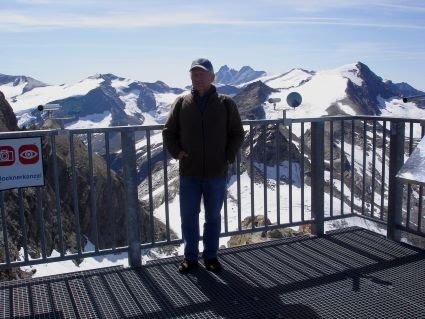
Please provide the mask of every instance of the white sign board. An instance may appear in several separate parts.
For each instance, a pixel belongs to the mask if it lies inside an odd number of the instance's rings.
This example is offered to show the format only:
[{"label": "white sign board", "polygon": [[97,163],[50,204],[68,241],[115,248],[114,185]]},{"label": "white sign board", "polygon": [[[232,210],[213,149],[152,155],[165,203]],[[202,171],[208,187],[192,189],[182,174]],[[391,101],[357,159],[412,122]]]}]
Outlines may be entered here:
[{"label": "white sign board", "polygon": [[44,186],[44,179],[41,144],[41,137],[37,137],[33,138],[0,139],[0,190],[34,186]]}]

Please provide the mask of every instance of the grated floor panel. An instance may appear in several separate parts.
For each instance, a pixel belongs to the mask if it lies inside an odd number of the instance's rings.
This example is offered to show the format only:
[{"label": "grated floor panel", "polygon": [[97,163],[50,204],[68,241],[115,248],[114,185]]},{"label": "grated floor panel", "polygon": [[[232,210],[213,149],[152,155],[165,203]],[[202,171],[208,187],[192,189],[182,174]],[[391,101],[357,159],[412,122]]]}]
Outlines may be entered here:
[{"label": "grated floor panel", "polygon": [[352,228],[332,233],[320,238],[303,236],[232,248],[220,251],[220,257],[225,270],[219,275],[208,272],[202,266],[191,274],[181,275],[176,270],[181,257],[176,257],[153,261],[138,269],[115,267],[62,275],[16,281],[0,282],[0,318],[205,318],[418,318],[425,318],[425,251],[390,241],[379,235],[359,228]]}]

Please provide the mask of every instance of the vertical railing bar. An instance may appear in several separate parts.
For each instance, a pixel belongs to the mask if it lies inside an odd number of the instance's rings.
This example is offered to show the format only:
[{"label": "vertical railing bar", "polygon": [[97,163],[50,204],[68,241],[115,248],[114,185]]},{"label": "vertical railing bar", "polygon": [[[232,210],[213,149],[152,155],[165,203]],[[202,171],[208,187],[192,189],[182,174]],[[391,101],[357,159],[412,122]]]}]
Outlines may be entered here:
[{"label": "vertical railing bar", "polygon": [[59,239],[59,248],[61,257],[65,256],[65,252],[63,240],[63,233],[62,222],[61,211],[60,198],[59,179],[58,166],[57,161],[56,140],[55,135],[52,134],[51,137],[52,152],[53,172],[54,183],[55,195],[56,217],[58,229],[59,235],[58,233]]},{"label": "vertical railing bar", "polygon": [[318,236],[324,235],[324,145],[324,122],[312,122],[311,125],[311,187],[311,214],[314,221],[312,225],[312,234]]},{"label": "vertical railing bar", "polygon": [[8,241],[7,222],[6,217],[6,213],[4,205],[4,191],[0,191],[0,207],[1,215],[2,229],[4,245],[4,253],[7,266],[8,265],[10,265],[10,255]]},{"label": "vertical railing bar", "polygon": [[386,126],[387,122],[385,119],[383,122],[383,127],[382,148],[382,154],[381,183],[381,202],[380,215],[380,219],[383,220],[383,216],[385,208],[384,206],[385,200],[385,177],[386,169],[385,171],[386,165],[386,158],[385,160],[386,154],[386,148],[387,142],[386,144],[387,134],[387,130]]},{"label": "vertical railing bar", "polygon": [[423,197],[423,187],[424,186],[420,185],[419,190],[419,194],[418,211],[418,226],[417,230],[420,232],[422,232],[421,227],[422,229],[422,215]]},{"label": "vertical railing bar", "polygon": [[[227,234],[228,232],[228,183],[227,183],[229,179],[227,175],[226,185],[224,193],[223,206],[223,211],[224,217],[223,215],[224,233]],[[231,164],[229,164],[229,168],[231,176],[233,175],[233,163]]]},{"label": "vertical railing bar", "polygon": [[[250,148],[250,172],[251,176],[250,180],[251,194],[250,192],[251,198],[251,220],[254,220],[254,208],[255,210],[254,203],[255,198],[254,195],[254,191],[255,193],[254,186],[254,170],[253,149],[253,127],[251,123],[250,124],[249,134],[250,138],[249,140],[250,144],[249,146]],[[238,215],[238,229],[240,232],[241,228],[241,216]]]},{"label": "vertical railing bar", "polygon": [[334,169],[333,164],[333,155],[334,157],[333,150],[334,139],[333,132],[333,128],[334,130],[333,124],[333,120],[329,121],[329,152],[330,156],[329,160],[330,168],[329,192],[330,202],[330,216],[332,217],[334,216],[333,209],[333,179],[334,175],[333,173]]},{"label": "vertical railing bar", "polygon": [[99,243],[98,224],[98,220],[96,202],[96,191],[94,177],[93,161],[92,138],[92,134],[88,132],[87,135],[87,140],[89,167],[89,173],[90,195],[90,206],[91,216],[90,220],[91,224],[92,240],[94,240],[95,252],[99,252]]},{"label": "vertical railing bar", "polygon": [[148,167],[147,168],[148,172],[147,178],[148,176],[148,189],[149,207],[150,225],[151,241],[153,245],[155,243],[154,220],[153,196],[152,177],[152,169],[151,148],[151,133],[150,129],[146,129],[146,137],[147,157],[147,163]]},{"label": "vertical railing bar", "polygon": [[19,213],[20,219],[20,226],[23,236],[23,241],[22,245],[24,250],[24,259],[27,263],[29,261],[28,252],[28,245],[27,228],[25,220],[23,202],[23,190],[22,188],[18,188]]},{"label": "vertical railing bar", "polygon": [[277,224],[280,225],[280,159],[279,155],[280,147],[280,132],[279,128],[280,124],[276,122],[276,140],[275,138],[276,146],[276,196],[276,211],[277,217],[276,215]]},{"label": "vertical railing bar", "polygon": [[[406,212],[406,227],[409,228],[410,226],[410,217],[411,203],[412,191],[412,187],[410,183],[408,183],[407,186],[407,193]],[[409,146],[408,150],[409,156],[412,154],[413,148],[413,127],[414,123],[412,122],[410,122],[409,133]]]},{"label": "vertical railing bar", "polygon": [[[227,233],[228,231],[228,202],[227,204],[228,198],[228,185],[226,180],[226,185],[224,194],[223,205],[223,215],[224,233]],[[231,166],[233,164],[230,164],[230,168]]]},{"label": "vertical railing bar", "polygon": [[304,122],[301,122],[301,160],[300,167],[301,165],[300,171],[301,191],[301,221],[305,221],[305,205],[304,203],[305,199],[305,195],[304,188],[305,184],[304,180],[305,176],[305,167],[304,163],[305,151],[305,139]]},{"label": "vertical railing bar", "polygon": [[289,183],[288,187],[289,193],[289,222],[292,223],[293,221],[293,191],[292,186],[293,188],[293,183],[292,178],[293,180],[293,176],[292,169],[293,171],[292,162],[292,133],[292,122],[290,122],[288,128],[288,146],[289,154],[288,161]]},{"label": "vertical railing bar", "polygon": [[355,164],[355,123],[353,118],[351,121],[351,214],[355,213],[354,212],[354,184]]},{"label": "vertical railing bar", "polygon": [[[267,222],[268,218],[267,209],[268,209],[267,204],[267,145],[267,125],[266,123],[263,127],[264,134],[263,135],[263,187],[263,199],[264,215],[265,225],[267,228],[268,224]],[[252,222],[253,227],[254,226],[255,222]]]},{"label": "vertical railing bar", "polygon": [[74,136],[75,135],[71,133],[69,137],[70,145],[70,157],[72,173],[72,177],[73,199],[73,205],[75,217],[76,236],[77,236],[76,240],[77,244],[78,256],[81,256],[82,254],[81,231],[79,213],[79,200],[77,184],[77,175],[75,157]]},{"label": "vertical railing bar", "polygon": [[400,121],[391,121],[391,127],[389,165],[389,181],[388,204],[388,212],[387,235],[388,238],[398,242],[401,238],[401,234],[400,227],[402,223],[403,190],[403,184],[396,176],[403,165],[404,161],[405,126],[405,123]]},{"label": "vertical railing bar", "polygon": [[340,200],[341,208],[340,206],[341,216],[345,215],[344,214],[344,181],[345,175],[344,177],[345,167],[345,121],[341,119],[341,164],[340,168],[341,180],[340,189],[341,187],[341,195]]},{"label": "vertical railing bar", "polygon": [[238,218],[239,222],[241,219],[242,210],[241,205],[242,205],[241,196],[241,183],[240,174],[241,156],[240,150],[239,150],[236,157],[237,171],[237,200]]},{"label": "vertical railing bar", "polygon": [[165,213],[166,231],[166,235],[167,241],[171,241],[170,225],[169,210],[169,203],[168,176],[168,163],[167,154],[168,154],[163,141],[162,145],[163,149],[163,166],[164,186],[164,195]]},{"label": "vertical railing bar", "polygon": [[47,260],[46,245],[45,228],[43,208],[43,203],[42,196],[41,187],[35,187],[36,193],[36,197],[37,207],[36,211],[37,217],[37,222],[40,236],[41,244],[41,252],[42,258],[45,262]]},{"label": "vertical railing bar", "polygon": [[300,166],[301,166],[300,170],[301,190],[301,221],[305,221],[305,215],[304,194],[304,187],[305,185],[304,180],[305,168],[304,163],[305,149],[304,145],[305,141],[304,135],[305,137],[304,126],[304,122],[301,122],[301,161]]},{"label": "vertical railing bar", "polygon": [[145,226],[140,224],[139,209],[139,204],[137,188],[138,184],[136,160],[135,139],[135,135],[134,131],[121,130],[122,161],[125,192],[125,208],[127,216],[128,261],[131,267],[137,267],[141,266],[141,251],[140,247],[141,243],[140,228]]},{"label": "vertical railing bar", "polygon": [[[107,176],[107,207],[112,208],[112,180],[111,171],[110,146],[110,136],[109,131],[106,131],[104,135],[105,145],[105,156]],[[109,209],[110,216],[109,217],[112,223],[111,227],[112,233],[112,250],[115,251],[116,249],[116,235],[117,231],[116,222],[116,210],[112,209]]]},{"label": "vertical railing bar", "polygon": [[366,182],[366,167],[367,169],[366,161],[367,155],[367,133],[366,135],[367,127],[367,120],[364,120],[363,125],[363,154],[362,173],[362,209],[361,214],[363,215],[367,214],[365,212],[365,202]]},{"label": "vertical railing bar", "polygon": [[[422,220],[423,202],[423,187],[421,184],[419,187],[419,201],[418,206],[418,231],[421,231],[422,225]],[[421,134],[421,138],[423,138],[425,134],[425,125],[422,125]]]},{"label": "vertical railing bar", "polygon": [[371,198],[371,216],[374,217],[375,213],[375,177],[376,157],[376,122],[377,121],[373,120],[372,131],[373,131],[372,146],[372,170],[371,193],[372,191]]}]

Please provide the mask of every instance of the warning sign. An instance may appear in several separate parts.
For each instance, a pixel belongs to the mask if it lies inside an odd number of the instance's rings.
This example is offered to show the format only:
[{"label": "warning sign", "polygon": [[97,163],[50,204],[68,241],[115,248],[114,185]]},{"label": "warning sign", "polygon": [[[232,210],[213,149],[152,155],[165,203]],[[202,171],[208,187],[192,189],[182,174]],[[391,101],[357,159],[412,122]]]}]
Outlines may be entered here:
[{"label": "warning sign", "polygon": [[43,166],[41,150],[41,137],[36,137],[34,138],[0,139],[0,190],[34,186],[44,186],[44,181]]}]

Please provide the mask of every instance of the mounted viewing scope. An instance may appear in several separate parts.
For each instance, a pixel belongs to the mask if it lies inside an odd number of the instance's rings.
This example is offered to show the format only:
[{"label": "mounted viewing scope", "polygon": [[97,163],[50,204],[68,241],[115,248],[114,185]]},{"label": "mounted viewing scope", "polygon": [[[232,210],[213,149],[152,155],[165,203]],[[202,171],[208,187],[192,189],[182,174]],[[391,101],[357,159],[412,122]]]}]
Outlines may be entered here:
[{"label": "mounted viewing scope", "polygon": [[38,105],[37,107],[38,111],[42,112],[43,111],[55,111],[60,109],[63,107],[59,104],[47,104],[43,105]]},{"label": "mounted viewing scope", "polygon": [[47,113],[47,118],[53,120],[58,121],[61,129],[63,132],[65,128],[64,125],[64,121],[71,120],[75,118],[73,116],[69,116],[53,117],[53,113],[54,111],[58,111],[62,109],[62,107],[60,104],[50,103],[51,104],[39,105],[37,106],[37,110],[41,112],[46,111]]},{"label": "mounted viewing scope", "polygon": [[402,99],[404,103],[410,102],[421,101],[425,101],[425,95],[419,95],[415,96],[407,97],[403,97],[403,99]]},{"label": "mounted viewing scope", "polygon": [[282,100],[279,98],[269,98],[268,101],[269,103],[274,104],[279,102]]}]

